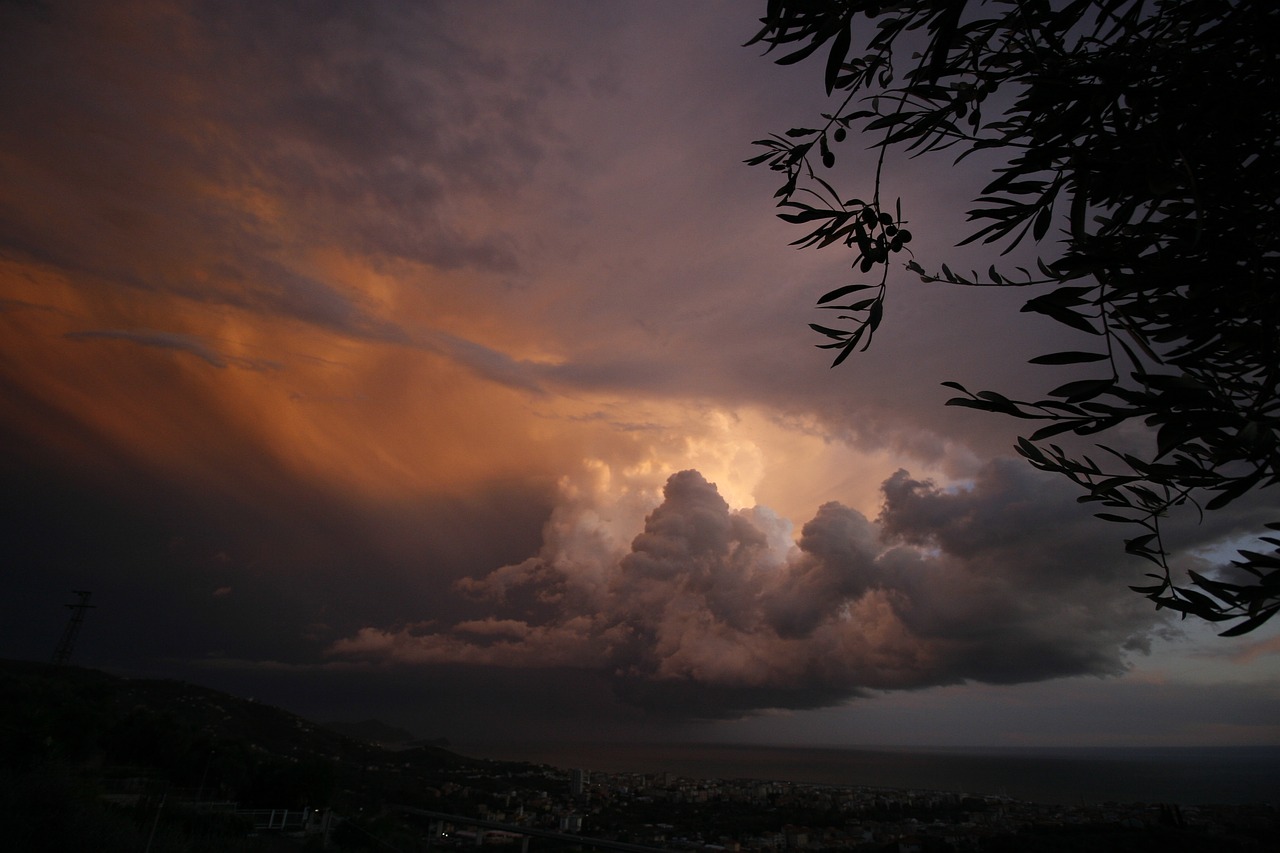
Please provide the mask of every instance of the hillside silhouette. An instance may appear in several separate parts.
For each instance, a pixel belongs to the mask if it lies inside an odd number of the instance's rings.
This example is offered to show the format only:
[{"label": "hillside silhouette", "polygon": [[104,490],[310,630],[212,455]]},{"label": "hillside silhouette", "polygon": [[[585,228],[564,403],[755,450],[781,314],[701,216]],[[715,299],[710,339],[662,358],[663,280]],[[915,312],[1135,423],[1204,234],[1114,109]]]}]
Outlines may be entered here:
[{"label": "hillside silhouette", "polygon": [[[316,816],[327,811],[350,815],[394,801],[424,808],[440,807],[446,790],[455,804],[459,778],[473,788],[487,780],[528,766],[467,758],[435,746],[419,745],[392,751],[312,722],[272,706],[180,681],[122,678],[96,670],[18,661],[0,661],[0,814],[18,851],[143,850],[152,836],[150,850],[275,850],[322,844]],[[306,812],[315,837],[260,834],[255,838],[245,813],[254,809]],[[365,726],[386,733],[389,727]]]}]

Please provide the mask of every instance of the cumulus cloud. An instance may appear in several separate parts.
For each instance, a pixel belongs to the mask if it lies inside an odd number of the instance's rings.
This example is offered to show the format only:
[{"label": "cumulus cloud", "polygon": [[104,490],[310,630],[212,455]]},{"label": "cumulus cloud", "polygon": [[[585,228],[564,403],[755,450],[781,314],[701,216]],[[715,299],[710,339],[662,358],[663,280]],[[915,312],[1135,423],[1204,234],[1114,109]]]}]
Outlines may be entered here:
[{"label": "cumulus cloud", "polygon": [[1125,652],[1141,648],[1158,618],[1123,586],[1129,565],[1093,545],[1097,530],[1065,491],[1010,459],[991,462],[966,488],[944,489],[900,471],[883,483],[884,509],[875,521],[839,503],[827,503],[790,542],[788,523],[762,508],[735,511],[696,469],[673,473],[639,533],[624,547],[591,501],[570,492],[549,523],[540,555],[458,583],[455,590],[488,608],[489,616],[448,625],[414,625],[393,630],[368,627],[330,647],[332,656],[430,664],[460,663],[508,667],[576,667],[605,676],[623,699],[667,714],[728,718],[767,708],[807,708],[830,704],[877,689],[907,689],[968,681],[1015,683],[1078,675],[1114,675],[1125,671]]}]

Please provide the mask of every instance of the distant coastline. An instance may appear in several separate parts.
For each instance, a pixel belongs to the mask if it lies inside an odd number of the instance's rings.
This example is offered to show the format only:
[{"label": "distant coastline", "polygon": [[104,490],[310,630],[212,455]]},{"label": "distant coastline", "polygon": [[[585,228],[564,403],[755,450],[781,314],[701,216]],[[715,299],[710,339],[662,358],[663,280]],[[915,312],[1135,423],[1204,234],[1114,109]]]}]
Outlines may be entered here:
[{"label": "distant coastline", "polygon": [[982,795],[1002,795],[1029,802],[1072,804],[1111,802],[1175,803],[1180,805],[1263,803],[1280,804],[1280,746],[1107,748],[1019,747],[971,748],[949,747],[821,747],[691,743],[585,743],[570,742],[512,743],[458,744],[456,751],[478,758],[523,761],[603,772],[667,773],[694,778],[747,778],[829,785],[951,791]]}]

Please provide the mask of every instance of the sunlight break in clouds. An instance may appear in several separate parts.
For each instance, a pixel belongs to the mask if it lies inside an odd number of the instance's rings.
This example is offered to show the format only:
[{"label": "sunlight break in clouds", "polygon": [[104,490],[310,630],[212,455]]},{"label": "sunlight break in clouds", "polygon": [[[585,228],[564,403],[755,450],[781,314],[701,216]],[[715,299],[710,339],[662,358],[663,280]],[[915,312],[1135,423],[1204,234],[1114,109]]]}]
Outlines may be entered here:
[{"label": "sunlight break in clouds", "polygon": [[626,544],[618,519],[633,517],[643,493],[611,489],[605,469],[585,489],[562,483],[563,501],[548,523],[539,555],[454,584],[456,593],[487,605],[489,616],[448,626],[412,625],[393,630],[366,627],[331,646],[332,656],[420,664],[462,663],[501,667],[573,667],[599,672],[629,702],[676,715],[731,717],[770,707],[805,708],[831,704],[870,689],[916,688],[972,680],[1007,684],[1080,674],[1115,675],[1125,671],[1124,652],[1144,650],[1154,616],[1116,588],[1117,568],[1090,551],[1088,528],[1066,494],[1050,489],[1020,465],[993,462],[967,491],[944,491],[900,471],[883,483],[884,507],[877,521],[835,502],[823,505],[788,547],[790,524],[762,507],[735,511],[695,469],[670,475],[660,504],[644,518],[642,531]]}]

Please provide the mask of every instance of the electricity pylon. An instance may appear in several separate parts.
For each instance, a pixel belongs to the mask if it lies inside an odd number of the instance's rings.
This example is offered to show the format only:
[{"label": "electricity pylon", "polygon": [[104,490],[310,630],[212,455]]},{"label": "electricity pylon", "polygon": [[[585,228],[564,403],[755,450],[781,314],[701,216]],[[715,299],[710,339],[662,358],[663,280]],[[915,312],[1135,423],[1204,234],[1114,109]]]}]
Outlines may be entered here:
[{"label": "electricity pylon", "polygon": [[75,590],[74,592],[79,598],[79,602],[65,605],[65,606],[73,611],[71,616],[53,656],[52,663],[56,665],[63,665],[67,663],[71,656],[75,641],[79,632],[87,609],[95,608],[87,603],[91,594],[91,591]]}]

